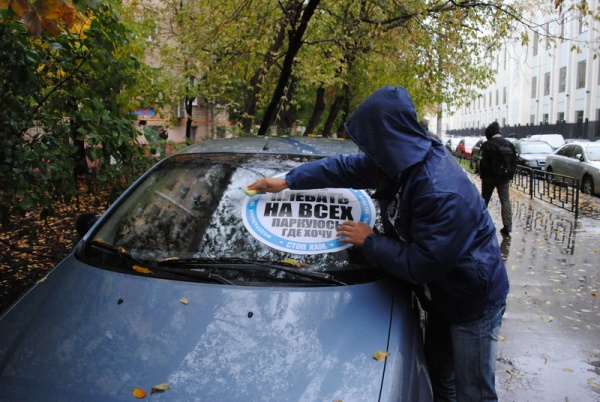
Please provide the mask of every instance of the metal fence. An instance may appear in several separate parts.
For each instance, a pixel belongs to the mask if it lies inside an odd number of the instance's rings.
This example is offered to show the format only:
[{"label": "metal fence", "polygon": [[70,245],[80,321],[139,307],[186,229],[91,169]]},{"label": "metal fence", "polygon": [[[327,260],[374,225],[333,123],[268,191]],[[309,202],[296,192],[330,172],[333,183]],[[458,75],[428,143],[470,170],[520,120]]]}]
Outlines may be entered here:
[{"label": "metal fence", "polygon": [[[529,196],[551,204],[575,214],[574,218],[578,220],[579,210],[580,180],[571,177],[529,168],[518,166],[516,172],[511,183],[511,187],[515,189],[523,192]],[[466,169],[473,171],[473,167],[470,160],[457,157],[457,161]]]},{"label": "metal fence", "polygon": [[574,213],[576,219],[578,219],[579,211],[579,198],[580,180],[570,177],[548,172],[518,166],[516,173],[511,184],[512,187],[525,193],[534,198],[547,202],[558,207]]},{"label": "metal fence", "polygon": [[[600,139],[600,121],[587,121],[577,123],[566,123],[531,125],[519,125],[513,126],[507,125],[501,128],[502,133],[504,137],[524,138],[536,134],[561,134],[566,139],[586,139],[593,141]],[[466,128],[446,131],[446,135],[455,137],[472,136],[483,136],[485,127],[480,128]]]}]

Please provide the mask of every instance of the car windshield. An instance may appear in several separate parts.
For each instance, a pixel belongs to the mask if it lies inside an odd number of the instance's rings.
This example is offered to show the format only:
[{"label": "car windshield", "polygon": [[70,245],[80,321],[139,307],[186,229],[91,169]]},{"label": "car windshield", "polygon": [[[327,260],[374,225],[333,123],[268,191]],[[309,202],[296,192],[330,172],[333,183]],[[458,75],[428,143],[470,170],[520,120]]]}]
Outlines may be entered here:
[{"label": "car windshield", "polygon": [[521,149],[520,154],[548,154],[553,152],[552,148],[549,144],[545,143],[531,143],[523,142],[520,146]]},{"label": "car windshield", "polygon": [[[308,270],[322,272],[367,269],[359,250],[353,247],[317,254],[280,251],[261,242],[258,237],[249,232],[243,221],[243,205],[249,198],[242,190],[249,184],[260,178],[283,174],[302,163],[312,160],[310,156],[235,154],[181,154],[165,160],[143,177],[123,199],[109,211],[99,227],[87,236],[85,250],[78,257],[93,265],[106,266],[104,260],[97,255],[105,249],[117,250],[133,260],[148,263],[160,263],[173,260],[188,261],[226,260],[276,262],[289,261]],[[317,227],[335,238],[335,225],[329,221]],[[296,236],[304,235],[308,229],[296,229]]]},{"label": "car windshield", "polygon": [[592,161],[600,161],[600,145],[588,145],[584,148],[586,148],[586,152],[589,160]]}]

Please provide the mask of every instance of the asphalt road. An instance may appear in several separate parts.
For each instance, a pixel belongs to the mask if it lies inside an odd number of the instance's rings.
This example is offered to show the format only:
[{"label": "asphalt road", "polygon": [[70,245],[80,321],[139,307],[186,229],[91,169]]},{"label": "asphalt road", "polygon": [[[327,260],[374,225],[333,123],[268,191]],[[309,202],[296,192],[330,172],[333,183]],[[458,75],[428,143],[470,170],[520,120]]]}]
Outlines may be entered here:
[{"label": "asphalt road", "polygon": [[[600,198],[582,195],[580,217],[576,222],[573,214],[537,200],[532,200],[514,189],[511,194],[513,207],[513,232],[510,238],[504,238],[498,233],[511,285],[499,343],[496,383],[500,401],[524,402],[529,401],[543,402],[547,401],[574,402],[600,401],[600,212]],[[488,207],[498,229],[502,228],[498,198],[495,193]],[[478,176],[474,179],[479,186]]]}]

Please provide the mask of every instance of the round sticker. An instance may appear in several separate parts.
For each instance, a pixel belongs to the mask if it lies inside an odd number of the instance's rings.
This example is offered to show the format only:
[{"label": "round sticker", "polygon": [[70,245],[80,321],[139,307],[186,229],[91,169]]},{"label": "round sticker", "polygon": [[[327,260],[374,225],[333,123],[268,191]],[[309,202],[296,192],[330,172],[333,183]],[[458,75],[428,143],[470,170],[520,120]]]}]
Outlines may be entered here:
[{"label": "round sticker", "polygon": [[339,243],[337,233],[337,227],[346,221],[360,221],[374,227],[376,217],[373,202],[366,192],[360,190],[335,188],[334,189],[296,190],[287,189],[278,193],[257,194],[251,197],[245,197],[242,208],[243,221],[245,226],[254,237],[263,243],[277,250],[297,254],[315,254],[339,251],[352,246],[348,243]]}]

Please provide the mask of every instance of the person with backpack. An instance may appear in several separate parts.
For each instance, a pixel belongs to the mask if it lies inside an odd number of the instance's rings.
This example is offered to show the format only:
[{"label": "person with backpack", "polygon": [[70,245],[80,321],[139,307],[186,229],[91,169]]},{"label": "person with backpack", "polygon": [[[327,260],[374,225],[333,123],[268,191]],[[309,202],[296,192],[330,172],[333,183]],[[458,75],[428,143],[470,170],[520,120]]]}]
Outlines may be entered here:
[{"label": "person with backpack", "polygon": [[405,88],[386,86],[376,91],[360,104],[344,125],[346,132],[363,152],[351,155],[338,155],[305,163],[293,169],[283,178],[262,178],[247,186],[246,190],[275,193],[289,189],[348,188],[377,190],[372,195],[378,202],[384,233],[376,232],[366,223],[352,221],[342,222],[337,232],[340,242],[355,245],[376,269],[381,269],[410,284],[427,314],[425,333],[425,352],[435,400],[468,402],[497,401],[495,377],[497,343],[509,287],[508,277],[496,235],[496,229],[479,191],[465,171],[445,149],[442,143],[428,136],[418,121],[414,104]]},{"label": "person with backpack", "polygon": [[480,155],[480,175],[482,183],[482,196],[487,208],[493,192],[496,188],[500,203],[503,228],[499,232],[505,236],[510,236],[512,229],[512,210],[510,196],[510,183],[516,170],[517,162],[516,150],[512,142],[502,137],[498,122],[492,122],[485,130],[485,135],[487,139],[481,146]]}]

